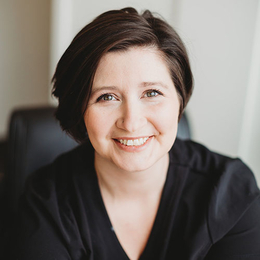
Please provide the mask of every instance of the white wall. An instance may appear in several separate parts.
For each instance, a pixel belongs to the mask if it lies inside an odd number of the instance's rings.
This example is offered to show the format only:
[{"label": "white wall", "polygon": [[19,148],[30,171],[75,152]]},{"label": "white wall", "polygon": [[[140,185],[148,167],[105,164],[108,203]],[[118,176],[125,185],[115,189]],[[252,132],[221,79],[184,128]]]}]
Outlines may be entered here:
[{"label": "white wall", "polygon": [[1,19],[0,24],[0,111],[0,139],[6,138],[9,118],[11,111],[18,106],[38,105],[48,102],[49,70],[49,43],[50,21],[50,0],[39,1],[31,0],[9,0],[7,1],[0,1],[0,15]]},{"label": "white wall", "polygon": [[249,1],[243,0],[221,0],[217,1],[199,0],[195,1],[189,0],[181,0],[177,11],[179,14],[179,18],[177,26],[180,33],[183,37],[189,50],[195,79],[195,88],[193,97],[189,106],[189,112],[193,120],[194,134],[194,138],[201,142],[205,143],[213,149],[231,155],[237,155],[244,108],[250,69],[251,56],[256,18],[257,5],[258,1],[254,0]]},{"label": "white wall", "polygon": [[254,39],[254,43],[252,51],[252,56],[249,76],[249,80],[247,88],[247,92],[244,112],[242,129],[240,138],[239,149],[239,155],[248,163],[255,173],[258,179],[258,183],[260,184],[260,115],[259,117],[260,105],[259,101],[260,99],[260,1],[258,2],[257,17]]},{"label": "white wall", "polygon": [[162,15],[168,20],[171,20],[172,15],[172,11],[174,7],[174,1],[170,0],[157,1],[155,0],[131,0],[133,1],[125,0],[112,0],[108,1],[102,0],[98,0],[94,2],[90,5],[88,5],[86,0],[74,0],[74,5],[73,16],[77,18],[74,23],[73,29],[75,33],[76,32],[93,19],[98,15],[105,11],[113,9],[117,9],[131,6],[135,8],[139,11],[146,9],[157,12]]}]

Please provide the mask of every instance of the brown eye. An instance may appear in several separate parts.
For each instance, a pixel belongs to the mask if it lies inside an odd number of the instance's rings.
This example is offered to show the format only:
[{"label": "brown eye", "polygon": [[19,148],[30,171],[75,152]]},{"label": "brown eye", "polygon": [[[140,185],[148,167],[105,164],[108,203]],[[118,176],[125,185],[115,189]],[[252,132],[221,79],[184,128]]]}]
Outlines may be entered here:
[{"label": "brown eye", "polygon": [[104,94],[100,96],[97,100],[97,102],[100,101],[111,101],[116,100],[114,96],[110,94]]},{"label": "brown eye", "polygon": [[148,98],[152,97],[156,97],[157,95],[161,95],[161,92],[160,92],[156,90],[150,90],[145,93],[145,97],[150,97]]}]

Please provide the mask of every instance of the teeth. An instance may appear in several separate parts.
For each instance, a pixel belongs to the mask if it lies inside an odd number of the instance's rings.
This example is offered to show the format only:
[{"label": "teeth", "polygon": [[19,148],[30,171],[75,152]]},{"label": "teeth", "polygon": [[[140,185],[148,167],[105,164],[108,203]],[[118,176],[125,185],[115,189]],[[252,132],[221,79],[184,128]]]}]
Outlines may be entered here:
[{"label": "teeth", "polygon": [[148,139],[148,137],[144,137],[146,138],[132,139],[134,140],[119,139],[119,141],[120,143],[125,145],[128,146],[139,146],[144,144]]}]

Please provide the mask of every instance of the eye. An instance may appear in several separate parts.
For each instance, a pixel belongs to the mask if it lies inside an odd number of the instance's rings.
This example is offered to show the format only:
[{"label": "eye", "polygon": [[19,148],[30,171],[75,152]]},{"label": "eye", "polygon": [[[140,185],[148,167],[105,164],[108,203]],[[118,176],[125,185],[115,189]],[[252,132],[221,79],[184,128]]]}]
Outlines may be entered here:
[{"label": "eye", "polygon": [[101,95],[99,98],[98,96],[97,102],[102,101],[113,101],[117,99],[111,94],[105,94]]},{"label": "eye", "polygon": [[153,89],[146,91],[145,95],[143,96],[151,98],[149,97],[155,97],[159,95],[163,95],[162,94],[160,91]]}]

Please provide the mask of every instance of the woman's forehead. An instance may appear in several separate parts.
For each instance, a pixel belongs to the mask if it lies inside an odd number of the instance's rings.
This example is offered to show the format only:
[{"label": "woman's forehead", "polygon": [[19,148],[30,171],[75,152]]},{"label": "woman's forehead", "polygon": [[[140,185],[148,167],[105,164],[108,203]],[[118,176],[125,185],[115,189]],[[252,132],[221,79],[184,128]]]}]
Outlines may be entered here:
[{"label": "woman's forehead", "polygon": [[159,82],[163,83],[163,81],[171,80],[170,72],[166,63],[159,50],[153,47],[133,47],[123,51],[110,52],[106,53],[101,59],[96,71],[94,79],[93,85],[100,84],[102,85],[111,80],[113,81],[122,80],[138,80],[144,82]]}]

